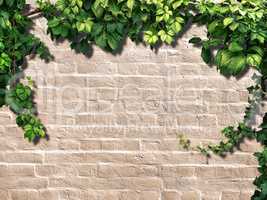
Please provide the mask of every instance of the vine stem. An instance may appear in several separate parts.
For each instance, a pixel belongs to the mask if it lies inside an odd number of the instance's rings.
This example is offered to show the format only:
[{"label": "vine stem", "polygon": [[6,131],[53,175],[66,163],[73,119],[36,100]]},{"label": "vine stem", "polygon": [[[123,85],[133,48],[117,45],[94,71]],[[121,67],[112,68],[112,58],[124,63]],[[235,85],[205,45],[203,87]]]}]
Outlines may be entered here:
[{"label": "vine stem", "polygon": [[31,17],[38,14],[41,14],[41,10],[37,8],[29,12],[24,14],[24,16],[29,17]]}]

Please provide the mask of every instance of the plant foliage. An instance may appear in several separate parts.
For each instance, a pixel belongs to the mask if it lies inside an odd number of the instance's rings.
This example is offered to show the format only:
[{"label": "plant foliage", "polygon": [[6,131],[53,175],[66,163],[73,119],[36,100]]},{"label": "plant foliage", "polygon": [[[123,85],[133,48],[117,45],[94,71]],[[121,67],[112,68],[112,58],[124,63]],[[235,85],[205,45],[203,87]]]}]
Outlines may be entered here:
[{"label": "plant foliage", "polygon": [[[217,145],[210,145],[206,147],[198,147],[198,150],[207,155],[211,152],[221,155],[233,150],[244,138],[255,139],[263,145],[263,151],[255,154],[258,159],[260,176],[254,182],[257,188],[252,200],[267,200],[267,173],[266,169],[267,159],[267,119],[266,114],[261,125],[257,130],[252,128],[250,122],[257,107],[264,96],[265,92],[264,83],[267,77],[267,52],[267,3],[263,0],[226,0],[219,2],[208,0],[57,0],[54,4],[47,0],[38,0],[39,9],[48,22],[48,32],[53,40],[64,39],[69,40],[72,48],[81,53],[88,54],[92,45],[96,45],[107,51],[116,53],[127,36],[136,43],[143,42],[154,48],[163,43],[174,44],[177,35],[183,31],[189,22],[201,24],[207,27],[207,38],[194,37],[189,42],[202,48],[201,56],[206,63],[216,65],[220,73],[226,76],[239,76],[251,67],[257,70],[260,75],[255,78],[255,85],[248,88],[250,94],[249,103],[244,116],[244,120],[236,127],[232,126],[225,128],[222,132],[226,139]],[[17,124],[24,130],[26,138],[30,141],[46,136],[44,127],[36,115],[36,111],[34,107],[31,82],[27,85],[21,83],[17,74],[23,71],[23,66],[26,56],[32,54],[37,54],[42,58],[48,60],[52,57],[43,43],[28,31],[32,24],[31,18],[25,12],[26,5],[25,0],[0,0],[0,106],[8,106],[17,116]],[[187,149],[190,145],[190,141],[182,137],[181,142]]]},{"label": "plant foliage", "polygon": [[30,141],[45,136],[44,128],[36,117],[36,112],[34,108],[32,91],[30,85],[25,85],[19,82],[20,74],[23,70],[23,66],[26,56],[32,54],[32,53],[37,54],[44,59],[49,59],[50,57],[48,50],[40,40],[28,32],[32,24],[31,20],[27,17],[23,15],[24,10],[26,5],[24,0],[0,0],[0,106],[9,106],[12,111],[17,115],[17,124],[25,130],[25,137]]}]

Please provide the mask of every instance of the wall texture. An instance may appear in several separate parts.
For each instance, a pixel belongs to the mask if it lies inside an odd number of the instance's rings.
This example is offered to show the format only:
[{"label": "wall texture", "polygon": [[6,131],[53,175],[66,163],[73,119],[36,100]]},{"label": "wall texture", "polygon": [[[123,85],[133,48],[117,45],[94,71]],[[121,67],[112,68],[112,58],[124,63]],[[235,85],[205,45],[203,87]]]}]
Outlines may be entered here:
[{"label": "wall texture", "polygon": [[196,34],[204,34],[204,29],[197,27],[191,28],[177,43],[176,47],[163,47],[156,53],[141,45],[136,46],[128,40],[120,55],[114,56],[94,47],[92,55],[89,59],[70,50],[68,43],[54,44],[46,34],[44,19],[38,19],[34,30],[49,47],[56,60],[47,64],[37,59],[29,60],[26,75],[31,75],[37,84],[36,99],[40,117],[46,126],[51,140],[41,142],[37,145],[30,144],[23,139],[22,131],[15,126],[13,114],[5,108],[0,111],[0,200],[138,200],[248,200],[254,189],[252,181],[257,174],[256,161],[252,154],[259,146],[250,140],[241,145],[241,150],[223,159],[215,156],[208,159],[196,152],[189,152],[180,147],[177,136],[184,133],[191,140],[193,145],[210,142],[217,142],[220,138],[219,130],[225,126],[241,120],[247,100],[246,87],[250,84],[251,71],[238,81],[232,79],[228,80],[219,74],[214,67],[209,67],[202,62],[199,49],[195,48],[188,44],[189,38]]}]

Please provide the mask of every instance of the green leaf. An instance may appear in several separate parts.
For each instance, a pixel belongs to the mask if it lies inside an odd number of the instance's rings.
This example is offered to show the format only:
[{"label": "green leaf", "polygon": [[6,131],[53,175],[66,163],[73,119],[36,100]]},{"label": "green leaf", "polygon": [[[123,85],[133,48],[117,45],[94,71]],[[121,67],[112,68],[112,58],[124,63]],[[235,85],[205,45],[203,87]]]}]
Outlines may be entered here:
[{"label": "green leaf", "polygon": [[248,54],[247,57],[247,61],[248,65],[255,67],[259,67],[262,61],[262,57],[260,55],[256,54]]},{"label": "green leaf", "polygon": [[231,24],[234,20],[233,18],[228,17],[224,19],[223,22],[223,23],[225,27]]},{"label": "green leaf", "polygon": [[106,34],[104,33],[100,35],[95,38],[95,41],[98,46],[102,48],[106,48],[107,44],[107,41]]},{"label": "green leaf", "polygon": [[127,7],[131,10],[132,10],[135,2],[135,0],[127,0]]},{"label": "green leaf", "polygon": [[53,20],[51,20],[48,22],[48,26],[51,28],[57,27],[60,23],[60,20],[56,18],[53,18]]},{"label": "green leaf", "polygon": [[221,73],[227,76],[230,75],[237,75],[243,71],[244,70],[245,70],[247,64],[246,61],[246,57],[243,55],[235,55],[228,50],[219,50],[215,58],[215,62],[220,70]]},{"label": "green leaf", "polygon": [[230,43],[229,48],[230,51],[233,52],[240,52],[244,49],[243,48],[239,43],[234,41],[235,42]]},{"label": "green leaf", "polygon": [[224,66],[227,66],[230,62],[230,60],[232,56],[231,52],[227,50],[219,50],[216,55],[215,58],[215,63],[220,69]]},{"label": "green leaf", "polygon": [[119,42],[120,41],[115,40],[119,38],[117,37],[112,36],[114,35],[108,35],[107,40],[108,45],[110,46],[112,50],[114,50],[118,48]]},{"label": "green leaf", "polygon": [[96,36],[100,34],[100,32],[101,34],[104,28],[103,24],[98,23],[94,23],[92,33],[93,36]]},{"label": "green leaf", "polygon": [[217,27],[218,27],[218,21],[214,21],[208,25],[208,32],[213,33],[215,32]]},{"label": "green leaf", "polygon": [[230,62],[229,65],[229,71],[231,75],[237,75],[243,71],[246,67],[246,57],[242,55],[238,55],[240,56],[232,57]]},{"label": "green leaf", "polygon": [[104,12],[104,10],[99,4],[96,0],[95,3],[94,2],[91,8],[94,14],[97,18],[101,18]]},{"label": "green leaf", "polygon": [[176,9],[181,6],[183,1],[179,0],[173,3],[173,9]]},{"label": "green leaf", "polygon": [[201,56],[205,62],[205,63],[210,64],[212,56],[211,50],[210,49],[202,48]]},{"label": "green leaf", "polygon": [[260,56],[263,57],[264,55],[264,51],[261,47],[257,46],[251,46],[253,47],[249,48],[248,52],[252,53],[256,53]]},{"label": "green leaf", "polygon": [[239,24],[237,23],[233,23],[229,26],[230,30],[234,31],[238,28]]},{"label": "green leaf", "polygon": [[214,47],[218,47],[216,46],[222,45],[223,41],[220,39],[211,39],[203,42],[203,46],[205,46],[207,48]]},{"label": "green leaf", "polygon": [[176,33],[179,33],[181,31],[182,27],[180,23],[178,22],[174,22],[171,26],[173,31]]},{"label": "green leaf", "polygon": [[202,42],[200,41],[202,41],[200,37],[194,37],[190,39],[189,42],[190,43],[194,44],[198,44]]},{"label": "green leaf", "polygon": [[77,25],[77,29],[80,33],[81,32],[85,29],[85,24],[83,23],[77,23],[76,27]]},{"label": "green leaf", "polygon": [[110,10],[112,14],[113,15],[117,17],[121,12],[119,7],[117,6],[119,5],[113,4],[110,6]]}]

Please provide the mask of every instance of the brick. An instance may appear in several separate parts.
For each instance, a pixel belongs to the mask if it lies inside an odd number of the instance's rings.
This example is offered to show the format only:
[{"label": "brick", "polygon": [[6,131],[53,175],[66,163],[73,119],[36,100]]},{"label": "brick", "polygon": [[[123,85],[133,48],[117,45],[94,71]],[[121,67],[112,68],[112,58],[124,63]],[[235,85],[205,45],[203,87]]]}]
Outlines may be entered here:
[{"label": "brick", "polygon": [[102,140],[101,143],[101,149],[104,150],[114,150],[112,151],[121,150],[134,151],[138,151],[140,148],[139,141],[137,140]]},{"label": "brick", "polygon": [[201,198],[199,193],[194,191],[185,191],[187,192],[183,192],[181,196],[181,200],[190,200],[195,199],[196,200],[200,200],[200,198]]},{"label": "brick", "polygon": [[72,187],[82,189],[88,189],[103,190],[110,189],[112,190],[125,189],[125,187],[132,190],[133,189],[144,191],[149,190],[158,190],[162,188],[162,183],[160,179],[156,178],[132,178],[134,177],[128,178],[124,178],[124,177],[108,179],[98,178],[75,177],[69,178],[70,177],[67,177],[63,178],[51,178],[49,184],[50,187],[57,188]]},{"label": "brick", "polygon": [[98,100],[116,100],[118,95],[117,89],[107,88],[99,88],[98,90],[97,88],[97,92],[96,90]]},{"label": "brick", "polygon": [[128,163],[135,164],[143,164],[145,165],[150,164],[148,165],[157,164],[204,164],[207,162],[205,157],[204,156],[199,154],[199,153],[178,152],[164,153],[160,152],[158,153],[154,152],[150,153],[144,152],[146,153],[140,153],[126,154],[126,158]]},{"label": "brick", "polygon": [[164,177],[194,177],[195,175],[195,171],[196,171],[194,167],[190,167],[176,166],[161,166],[160,169],[160,175]]},{"label": "brick", "polygon": [[110,101],[88,101],[86,107],[87,112],[94,113],[111,113],[113,109],[113,103]]},{"label": "brick", "polygon": [[35,171],[38,176],[45,177],[63,176],[76,176],[80,173],[78,173],[78,169],[73,165],[62,164],[58,165],[46,164],[42,164],[44,165],[39,165],[35,166]]},{"label": "brick", "polygon": [[176,191],[164,191],[162,195],[162,200],[180,200],[180,194]]},{"label": "brick", "polygon": [[66,87],[64,88],[68,87],[68,88],[70,87],[75,88],[86,87],[87,83],[87,81],[86,77],[76,76],[59,76],[54,80],[56,80],[55,84],[57,85],[55,86],[62,87]]},{"label": "brick", "polygon": [[93,87],[97,88],[102,87],[113,87],[117,86],[117,83],[113,77],[106,76],[104,77],[88,77],[87,80],[88,87]]},{"label": "brick", "polygon": [[141,165],[99,165],[98,168],[98,176],[101,177],[105,178],[110,177],[136,177],[149,176],[154,177],[152,176],[157,176],[158,172],[158,170],[157,168],[153,166]]},{"label": "brick", "polygon": [[181,114],[182,115],[177,115],[177,124],[180,125],[194,126],[198,126],[199,122],[198,124],[198,117],[197,115]]},{"label": "brick", "polygon": [[66,199],[73,200],[80,199],[81,197],[81,191],[76,189],[63,189],[65,190],[60,190],[59,193],[59,199]]},{"label": "brick", "polygon": [[214,115],[198,115],[199,126],[208,127],[213,127],[211,126],[216,127],[217,125],[217,117]]},{"label": "brick", "polygon": [[0,177],[33,177],[35,176],[34,170],[34,166],[32,165],[0,165]]},{"label": "brick", "polygon": [[0,190],[0,195],[2,200],[9,200],[10,199],[7,191],[5,190]]},{"label": "brick", "polygon": [[8,180],[5,176],[5,178],[0,178],[0,189],[30,189],[28,188],[35,189],[39,189],[46,188],[48,184],[48,180],[45,178],[24,177],[9,177]]},{"label": "brick", "polygon": [[160,200],[161,196],[159,192],[153,191],[145,191],[140,194],[140,198],[138,199],[143,200]]},{"label": "brick", "polygon": [[115,74],[117,70],[117,65],[118,64],[109,62],[103,63],[95,63],[89,62],[91,63],[80,63],[77,65],[77,69],[78,73],[84,74],[88,73],[93,74],[102,74],[100,75],[107,74]]},{"label": "brick", "polygon": [[105,162],[109,162],[111,163],[115,162],[122,163],[120,162],[125,162],[126,158],[125,154],[121,153],[93,153],[95,152],[89,153],[82,152],[78,153],[67,153],[61,152],[63,153],[46,153],[45,156],[45,163],[51,163],[55,164],[66,163],[82,163],[80,164],[87,163]]},{"label": "brick", "polygon": [[64,74],[68,74],[75,73],[76,71],[77,66],[76,65],[75,63],[68,64],[66,63],[57,63],[57,71],[60,73]]},{"label": "brick", "polygon": [[138,74],[138,64],[136,63],[127,63],[127,65],[126,65],[123,63],[118,63],[118,73],[124,75],[133,75]]},{"label": "brick", "polygon": [[239,200],[240,198],[240,192],[230,191],[224,191],[223,190],[221,199],[224,200]]},{"label": "brick", "polygon": [[5,161],[9,163],[42,163],[43,159],[43,154],[39,153],[19,153],[14,152],[10,153],[5,153],[4,156]]},{"label": "brick", "polygon": [[34,190],[29,191],[17,190],[11,190],[11,199],[14,200],[35,200],[39,199],[39,196],[38,191]]},{"label": "brick", "polygon": [[120,191],[114,190],[116,191],[108,190],[110,191],[106,190],[104,191],[98,192],[99,198],[99,200],[121,200],[119,199],[128,200],[132,200],[139,199],[140,195],[140,191],[139,193],[134,191]]},{"label": "brick", "polygon": [[98,171],[97,166],[98,165],[92,165],[82,164],[84,165],[79,165],[75,166],[75,168],[77,171],[79,176],[83,176],[90,177],[97,176]]},{"label": "brick", "polygon": [[219,192],[202,192],[201,195],[202,200],[221,200],[221,193]]},{"label": "brick", "polygon": [[49,189],[42,189],[44,190],[39,190],[39,200],[48,200],[46,199],[53,200],[58,200],[59,198],[59,192],[55,190]]},{"label": "brick", "polygon": [[105,125],[111,125],[115,124],[115,120],[113,115],[111,114],[82,114],[80,115],[76,115],[75,117],[76,125],[100,125],[98,124]]}]

